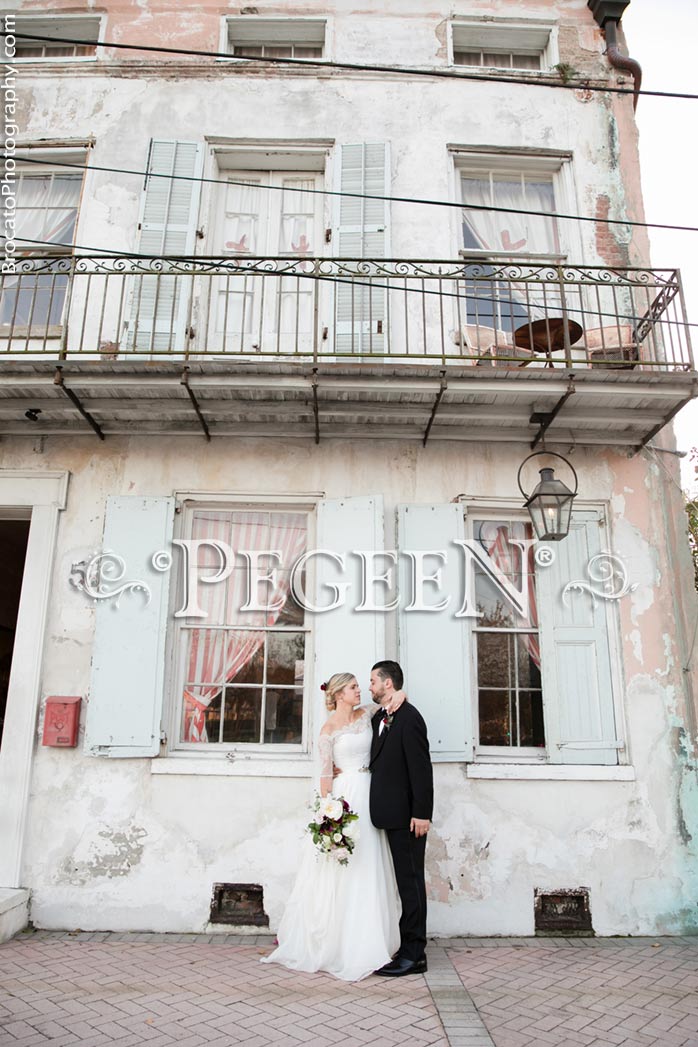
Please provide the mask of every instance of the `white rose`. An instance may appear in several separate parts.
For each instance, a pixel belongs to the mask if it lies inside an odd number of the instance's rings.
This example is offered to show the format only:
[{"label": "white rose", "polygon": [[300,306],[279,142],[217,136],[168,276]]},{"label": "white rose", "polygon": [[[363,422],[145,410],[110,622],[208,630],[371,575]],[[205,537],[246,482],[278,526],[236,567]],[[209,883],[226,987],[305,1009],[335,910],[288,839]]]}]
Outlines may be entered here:
[{"label": "white rose", "polygon": [[334,820],[341,818],[344,810],[342,803],[328,795],[323,801],[320,810],[321,816],[332,820]]},{"label": "white rose", "polygon": [[333,858],[339,862],[346,861],[349,856],[349,851],[345,848],[337,848],[331,852]]},{"label": "white rose", "polygon": [[333,841],[338,844],[342,842],[342,833],[338,832],[336,832],[333,836]]},{"label": "white rose", "polygon": [[329,850],[331,847],[331,842],[329,838],[327,837],[323,837],[322,840],[322,845],[325,850]]},{"label": "white rose", "polygon": [[355,842],[360,838],[360,829],[357,822],[351,822],[344,828],[344,836],[349,839]]}]

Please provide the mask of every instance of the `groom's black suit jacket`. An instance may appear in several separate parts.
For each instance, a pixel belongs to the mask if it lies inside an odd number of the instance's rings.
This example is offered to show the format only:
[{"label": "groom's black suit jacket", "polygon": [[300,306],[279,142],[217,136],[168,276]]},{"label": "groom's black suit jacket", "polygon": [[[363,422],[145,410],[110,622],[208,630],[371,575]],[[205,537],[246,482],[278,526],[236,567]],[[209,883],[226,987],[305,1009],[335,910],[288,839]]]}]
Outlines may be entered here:
[{"label": "groom's black suit jacket", "polygon": [[379,726],[384,714],[379,710],[373,717],[373,734],[370,763],[371,774],[370,801],[371,820],[377,828],[388,829],[409,828],[411,817],[431,820],[433,809],[433,776],[426,725],[420,713],[406,701],[394,714],[392,724],[379,733]]}]

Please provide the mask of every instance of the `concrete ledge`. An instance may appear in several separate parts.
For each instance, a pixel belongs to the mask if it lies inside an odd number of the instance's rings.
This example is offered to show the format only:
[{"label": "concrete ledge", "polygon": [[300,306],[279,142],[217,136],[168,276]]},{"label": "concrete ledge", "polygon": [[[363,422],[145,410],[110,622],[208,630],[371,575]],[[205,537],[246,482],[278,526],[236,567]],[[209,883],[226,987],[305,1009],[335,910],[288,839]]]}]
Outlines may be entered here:
[{"label": "concrete ledge", "polygon": [[0,888],[0,943],[7,941],[20,931],[27,926],[29,917],[28,908],[30,891],[26,889]]}]

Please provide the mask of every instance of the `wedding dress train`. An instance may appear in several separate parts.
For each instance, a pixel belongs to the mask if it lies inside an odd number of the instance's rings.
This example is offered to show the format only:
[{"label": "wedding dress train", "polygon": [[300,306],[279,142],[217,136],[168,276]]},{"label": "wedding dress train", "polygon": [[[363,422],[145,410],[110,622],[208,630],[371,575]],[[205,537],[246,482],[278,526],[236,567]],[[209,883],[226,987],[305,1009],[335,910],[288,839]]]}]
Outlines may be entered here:
[{"label": "wedding dress train", "polygon": [[280,963],[291,969],[310,972],[322,970],[348,981],[359,980],[390,961],[400,944],[399,919],[401,911],[391,856],[385,834],[371,824],[369,809],[370,775],[368,767],[372,736],[370,707],[366,707],[355,722],[329,735],[320,735],[320,750],[324,773],[332,774],[332,765],[340,771],[333,784],[332,795],[344,798],[358,816],[359,837],[346,866],[318,852],[309,836],[304,842],[301,862],[294,885],[278,930],[278,948],[261,962]]}]

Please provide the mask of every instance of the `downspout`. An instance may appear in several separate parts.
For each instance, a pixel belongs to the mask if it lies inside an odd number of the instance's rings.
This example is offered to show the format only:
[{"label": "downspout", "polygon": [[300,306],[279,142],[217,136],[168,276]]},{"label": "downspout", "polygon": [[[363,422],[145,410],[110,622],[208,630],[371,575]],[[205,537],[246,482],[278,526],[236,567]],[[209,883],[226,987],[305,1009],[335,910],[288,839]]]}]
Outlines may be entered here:
[{"label": "downspout", "polygon": [[588,6],[600,28],[604,31],[607,48],[606,52],[609,62],[613,67],[632,74],[634,83],[633,106],[636,110],[642,78],[642,71],[639,63],[630,57],[622,54],[619,48],[617,31],[622,15],[631,0],[588,0]]}]

